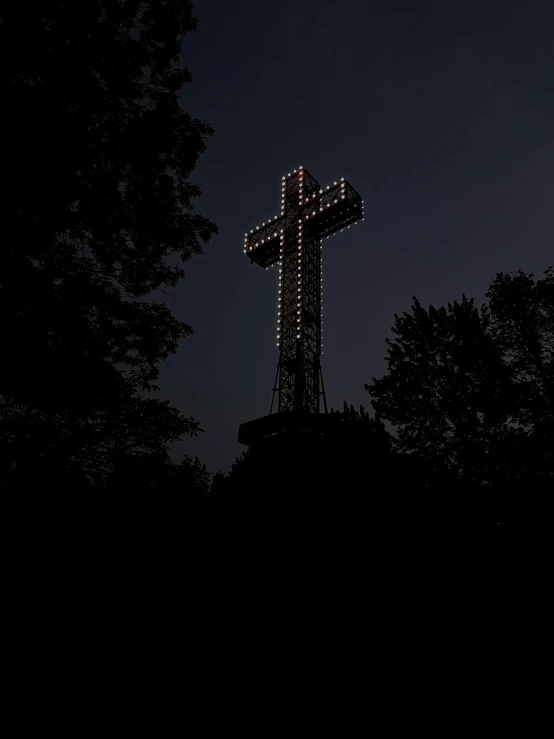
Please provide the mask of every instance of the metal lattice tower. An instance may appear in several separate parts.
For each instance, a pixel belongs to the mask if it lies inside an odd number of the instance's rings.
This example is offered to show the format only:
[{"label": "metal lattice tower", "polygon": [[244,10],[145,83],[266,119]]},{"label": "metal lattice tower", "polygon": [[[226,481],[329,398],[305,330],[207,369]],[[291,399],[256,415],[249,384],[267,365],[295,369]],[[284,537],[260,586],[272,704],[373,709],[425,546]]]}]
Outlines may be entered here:
[{"label": "metal lattice tower", "polygon": [[280,350],[274,393],[278,391],[278,412],[319,413],[321,394],[327,411],[320,360],[322,349],[322,255],[323,239],[356,224],[363,216],[363,202],[360,196],[344,178],[322,189],[316,180],[305,168],[300,168],[282,178],[281,214],[245,234],[244,251],[251,260],[266,269],[279,265],[277,328],[277,346]]}]

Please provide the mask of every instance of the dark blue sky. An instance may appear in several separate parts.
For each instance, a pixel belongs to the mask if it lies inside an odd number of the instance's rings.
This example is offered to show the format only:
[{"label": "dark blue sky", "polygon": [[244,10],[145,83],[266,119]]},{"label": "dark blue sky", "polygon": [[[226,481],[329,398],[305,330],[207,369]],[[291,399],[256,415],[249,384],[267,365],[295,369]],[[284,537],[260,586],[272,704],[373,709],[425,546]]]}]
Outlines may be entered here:
[{"label": "dark blue sky", "polygon": [[344,175],[365,198],[366,222],[324,243],[324,378],[329,404],[336,408],[344,401],[371,406],[363,385],[385,372],[386,344],[394,314],[409,310],[413,294],[426,306],[438,306],[468,294],[480,305],[496,272],[523,269],[538,276],[554,261],[554,3],[550,0],[507,2],[392,2],[375,4],[366,0],[284,0],[268,3],[257,0],[197,0],[198,32],[185,38],[183,59],[195,78],[182,97],[188,112],[209,122],[216,131],[192,178],[204,189],[197,210],[218,223],[220,233],[200,256],[187,264],[187,276],[167,301],[177,316],[193,325],[197,335],[182,342],[180,351],[160,368],[161,395],[186,414],[195,416],[206,431],[197,438],[175,444],[172,455],[198,455],[212,471],[227,469],[243,448],[236,441],[239,423],[268,413],[278,354],[275,342],[277,275],[249,263],[242,250],[244,232],[278,212],[281,176],[302,164],[324,185]]}]

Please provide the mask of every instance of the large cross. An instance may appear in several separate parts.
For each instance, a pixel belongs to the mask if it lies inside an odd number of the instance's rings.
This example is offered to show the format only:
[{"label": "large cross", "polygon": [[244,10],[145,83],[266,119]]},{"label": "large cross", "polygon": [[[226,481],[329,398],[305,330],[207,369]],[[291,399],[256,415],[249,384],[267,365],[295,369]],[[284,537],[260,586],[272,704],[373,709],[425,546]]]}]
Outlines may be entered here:
[{"label": "large cross", "polygon": [[360,196],[344,178],[323,189],[307,170],[301,167],[282,178],[281,213],[244,235],[244,251],[251,261],[267,269],[279,265],[277,325],[277,346],[280,351],[274,390],[279,392],[278,412],[288,411],[319,413],[320,395],[324,394],[320,358],[322,351],[322,250],[323,240],[363,219],[363,202]]}]

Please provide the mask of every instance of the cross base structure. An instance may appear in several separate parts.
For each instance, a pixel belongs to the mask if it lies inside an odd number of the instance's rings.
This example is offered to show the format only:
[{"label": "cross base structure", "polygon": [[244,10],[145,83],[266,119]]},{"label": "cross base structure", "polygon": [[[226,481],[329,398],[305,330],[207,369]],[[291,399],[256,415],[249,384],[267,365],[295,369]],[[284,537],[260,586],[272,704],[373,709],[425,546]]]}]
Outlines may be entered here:
[{"label": "cross base structure", "polygon": [[324,413],[308,413],[289,411],[275,413],[241,424],[239,428],[238,442],[250,446],[258,442],[270,440],[277,436],[286,436],[291,439],[306,435],[315,436],[325,435],[330,426],[331,415]]}]

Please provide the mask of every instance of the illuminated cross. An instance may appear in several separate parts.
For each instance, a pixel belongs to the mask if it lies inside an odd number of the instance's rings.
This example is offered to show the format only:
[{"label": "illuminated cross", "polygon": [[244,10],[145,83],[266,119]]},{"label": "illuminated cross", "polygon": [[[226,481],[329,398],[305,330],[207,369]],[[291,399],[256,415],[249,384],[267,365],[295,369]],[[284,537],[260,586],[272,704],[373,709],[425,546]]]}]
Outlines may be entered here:
[{"label": "illuminated cross", "polygon": [[280,351],[274,391],[279,393],[278,412],[289,411],[319,413],[320,395],[324,397],[325,411],[327,412],[320,361],[322,349],[322,241],[363,218],[363,202],[360,196],[344,178],[323,189],[307,170],[302,167],[282,178],[281,214],[245,234],[244,251],[251,260],[266,269],[278,265],[279,271],[277,325],[277,346]]}]

